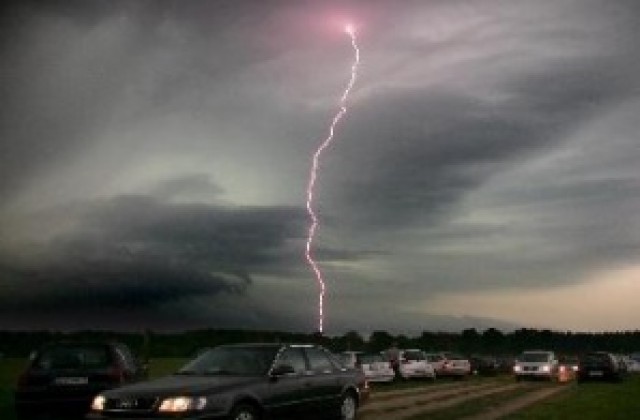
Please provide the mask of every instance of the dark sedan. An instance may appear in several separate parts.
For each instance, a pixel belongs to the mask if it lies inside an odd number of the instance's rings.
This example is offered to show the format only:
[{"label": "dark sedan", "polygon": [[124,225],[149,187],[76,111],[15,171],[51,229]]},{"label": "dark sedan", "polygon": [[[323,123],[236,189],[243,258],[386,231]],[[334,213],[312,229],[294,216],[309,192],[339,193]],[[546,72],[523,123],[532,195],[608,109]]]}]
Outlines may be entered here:
[{"label": "dark sedan", "polygon": [[223,345],[206,351],[173,375],[104,392],[93,401],[90,419],[152,419],[161,418],[250,420],[267,419],[327,417],[351,420],[355,418],[358,407],[368,396],[368,388],[363,374],[360,370],[346,368],[325,349],[314,345],[256,344]]},{"label": "dark sedan", "polygon": [[578,370],[578,381],[593,380],[603,380],[618,381],[622,379],[624,372],[617,358],[613,354],[606,352],[591,352],[584,355],[579,359]]},{"label": "dark sedan", "polygon": [[143,379],[146,373],[144,369],[135,359],[126,344],[111,342],[94,342],[90,343],[70,342],[58,342],[48,344],[32,354],[29,364],[18,380],[15,393],[15,405],[18,419],[32,420],[42,417],[68,419],[76,417],[83,418],[88,411],[92,400],[100,391]]}]

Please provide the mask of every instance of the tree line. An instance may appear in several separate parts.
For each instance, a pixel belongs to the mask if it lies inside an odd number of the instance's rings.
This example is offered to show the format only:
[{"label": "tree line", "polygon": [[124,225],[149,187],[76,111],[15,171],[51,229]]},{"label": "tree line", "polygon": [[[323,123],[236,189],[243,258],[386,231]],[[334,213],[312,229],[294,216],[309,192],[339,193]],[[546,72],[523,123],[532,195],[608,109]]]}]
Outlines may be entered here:
[{"label": "tree line", "polygon": [[526,349],[550,349],[562,354],[576,354],[596,350],[624,353],[640,352],[640,331],[594,332],[577,332],[524,328],[508,332],[492,328],[481,331],[471,328],[458,332],[436,332],[424,331],[419,336],[394,335],[386,331],[375,331],[366,338],[354,330],[338,336],[329,336],[316,333],[305,333],[232,329],[205,329],[171,333],[164,333],[148,330],[140,332],[88,331],[59,332],[53,331],[0,331],[0,352],[6,357],[25,357],[45,343],[56,341],[119,341],[128,345],[142,358],[175,357],[191,357],[208,347],[229,343],[256,342],[285,342],[321,344],[335,352],[348,350],[378,352],[395,345],[399,348],[416,348],[428,351],[451,351],[469,355],[478,354],[497,355],[515,355]]}]

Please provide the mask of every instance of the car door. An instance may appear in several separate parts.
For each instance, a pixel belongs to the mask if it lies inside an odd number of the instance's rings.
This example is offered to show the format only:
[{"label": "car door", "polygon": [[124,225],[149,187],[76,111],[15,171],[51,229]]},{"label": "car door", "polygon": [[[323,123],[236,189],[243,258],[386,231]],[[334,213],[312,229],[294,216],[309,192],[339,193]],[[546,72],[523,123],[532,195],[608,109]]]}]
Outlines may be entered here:
[{"label": "car door", "polygon": [[285,373],[273,375],[270,377],[268,395],[265,399],[265,405],[275,418],[289,417],[294,418],[300,415],[302,409],[310,397],[309,390],[308,365],[304,354],[301,348],[286,348],[279,355],[274,364],[274,369],[285,366],[291,367],[292,371]]},{"label": "car door", "polygon": [[339,404],[343,384],[341,379],[340,368],[333,361],[327,351],[319,347],[309,347],[304,349],[306,354],[309,367],[307,374],[310,398],[309,403],[304,408],[310,410],[307,415],[316,414],[324,415]]}]

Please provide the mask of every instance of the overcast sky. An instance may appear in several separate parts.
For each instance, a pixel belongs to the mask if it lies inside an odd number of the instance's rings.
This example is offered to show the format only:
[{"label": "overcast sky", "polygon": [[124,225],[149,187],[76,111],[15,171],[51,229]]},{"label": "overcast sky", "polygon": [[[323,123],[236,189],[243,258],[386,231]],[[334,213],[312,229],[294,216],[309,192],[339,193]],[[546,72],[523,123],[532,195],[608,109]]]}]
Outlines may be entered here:
[{"label": "overcast sky", "polygon": [[308,331],[316,330],[318,286],[303,256],[308,220],[304,200],[311,155],[325,138],[355,57],[343,23],[355,22],[361,55],[360,72],[332,145],[322,156],[316,193],[320,225],[313,249],[327,280],[325,332],[388,330],[394,332],[523,326],[586,331],[640,329],[640,49],[640,4],[635,0],[431,0],[295,1],[291,0],[111,1],[20,1],[3,8],[0,33],[0,328],[251,328]]}]

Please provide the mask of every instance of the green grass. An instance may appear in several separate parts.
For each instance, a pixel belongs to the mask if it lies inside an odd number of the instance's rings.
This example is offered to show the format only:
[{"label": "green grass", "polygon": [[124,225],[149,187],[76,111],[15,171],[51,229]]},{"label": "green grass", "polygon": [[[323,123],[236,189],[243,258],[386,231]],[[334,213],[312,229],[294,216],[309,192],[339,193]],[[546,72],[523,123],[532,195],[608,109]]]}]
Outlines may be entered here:
[{"label": "green grass", "polygon": [[599,420],[603,419],[612,420],[634,420],[638,418],[640,411],[640,375],[635,375],[626,379],[621,383],[590,383],[570,384],[571,388],[566,392],[530,407],[505,418],[510,420],[561,419]]},{"label": "green grass", "polygon": [[0,360],[0,419],[7,420],[15,420],[15,415],[13,405],[13,391],[19,375],[26,364],[26,360],[21,358],[4,358]]}]

